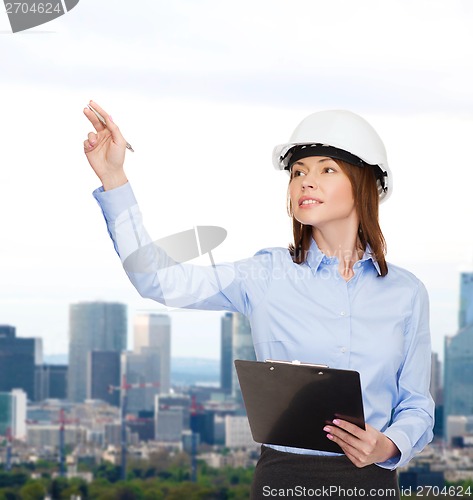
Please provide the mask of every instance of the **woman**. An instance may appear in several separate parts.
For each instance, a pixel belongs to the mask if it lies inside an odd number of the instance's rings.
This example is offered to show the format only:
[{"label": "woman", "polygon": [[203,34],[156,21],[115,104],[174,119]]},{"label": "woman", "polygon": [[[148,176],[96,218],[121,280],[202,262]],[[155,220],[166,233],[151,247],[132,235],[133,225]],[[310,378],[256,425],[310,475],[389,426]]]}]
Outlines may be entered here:
[{"label": "woman", "polygon": [[275,248],[260,251],[253,258],[207,268],[173,262],[162,249],[153,244],[143,227],[140,213],[123,169],[126,142],[109,116],[95,103],[90,104],[107,117],[105,127],[87,107],[84,112],[96,130],[84,143],[85,154],[103,186],[93,193],[102,208],[109,232],[130,279],[141,294],[172,306],[237,311],[249,317],[257,359],[299,360],[359,371],[361,375],[366,431],[338,418],[324,427],[327,437],[341,447],[343,454],[263,444],[252,488],[252,498],[264,498],[275,493],[285,497],[307,489],[333,497],[356,496],[356,489],[369,496],[398,496],[396,468],[405,464],[432,440],[433,402],[429,392],[430,370],[430,337],[428,319],[428,298],[424,285],[414,276],[401,268],[386,264],[384,239],[378,221],[378,201],[387,199],[393,188],[383,143],[375,131],[363,118],[346,111],[327,111],[311,114],[297,127],[288,143],[274,148],[273,165],[289,172],[289,209],[293,222],[294,242],[289,249]]}]

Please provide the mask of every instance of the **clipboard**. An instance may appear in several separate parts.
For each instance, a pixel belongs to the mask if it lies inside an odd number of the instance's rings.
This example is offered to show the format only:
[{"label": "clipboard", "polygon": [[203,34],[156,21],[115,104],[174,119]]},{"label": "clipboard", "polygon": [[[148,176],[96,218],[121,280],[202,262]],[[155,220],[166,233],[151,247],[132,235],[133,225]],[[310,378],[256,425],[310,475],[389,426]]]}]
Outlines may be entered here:
[{"label": "clipboard", "polygon": [[327,438],[323,427],[335,418],[344,419],[365,430],[365,425],[360,378],[359,372],[352,370],[333,369],[323,365],[317,365],[286,361],[267,360],[263,362],[259,361],[235,360],[234,362],[253,438],[257,443],[280,445],[292,447],[342,453],[342,449],[335,443]]}]

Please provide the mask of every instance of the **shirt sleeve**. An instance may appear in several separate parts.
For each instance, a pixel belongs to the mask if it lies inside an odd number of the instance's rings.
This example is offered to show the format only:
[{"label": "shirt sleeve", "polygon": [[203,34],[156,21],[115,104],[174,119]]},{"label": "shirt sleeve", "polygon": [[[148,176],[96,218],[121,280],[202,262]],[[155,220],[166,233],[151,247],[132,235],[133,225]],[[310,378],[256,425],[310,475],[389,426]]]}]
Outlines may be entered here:
[{"label": "shirt sleeve", "polygon": [[233,263],[225,263],[208,266],[200,266],[176,261],[152,240],[144,227],[141,213],[130,185],[128,183],[116,189],[105,191],[100,187],[93,193],[102,210],[115,249],[130,280],[142,297],[150,298],[170,307],[215,310],[226,310],[249,315],[253,307],[263,298],[270,281],[273,255],[270,251],[261,251],[251,258]]},{"label": "shirt sleeve", "polygon": [[383,433],[394,442],[400,451],[399,455],[377,465],[385,468],[392,469],[403,466],[408,463],[411,458],[422,450],[433,439],[434,411],[434,403],[430,393],[431,359],[431,344],[429,322],[429,303],[427,291],[422,283],[418,281],[418,288],[413,300],[413,311],[410,322],[406,325],[405,352],[405,357],[398,374],[398,402],[393,411],[391,424]]}]

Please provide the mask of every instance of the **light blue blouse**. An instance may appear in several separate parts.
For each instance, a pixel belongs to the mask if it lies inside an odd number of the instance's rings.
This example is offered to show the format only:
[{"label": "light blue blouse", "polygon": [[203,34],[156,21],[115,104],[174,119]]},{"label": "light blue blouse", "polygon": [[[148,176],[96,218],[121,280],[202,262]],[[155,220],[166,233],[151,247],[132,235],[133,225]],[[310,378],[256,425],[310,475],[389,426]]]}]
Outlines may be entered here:
[{"label": "light blue blouse", "polygon": [[[249,259],[207,267],[188,264],[175,264],[162,249],[153,244],[142,223],[142,217],[130,184],[106,192],[101,187],[93,192],[102,209],[109,233],[131,281],[141,295],[172,307],[233,311],[242,313],[249,318],[257,359],[299,360],[303,362],[324,364],[334,368],[357,370],[361,376],[365,417],[367,423],[382,432],[394,442],[401,452],[400,456],[376,465],[391,469],[404,465],[432,440],[434,404],[429,392],[431,352],[428,296],[424,285],[408,271],[390,264],[387,276],[379,277],[377,264],[367,252],[354,266],[355,276],[347,282],[338,273],[338,259],[325,257],[313,240],[306,262],[300,265],[294,264],[286,248],[265,248]],[[277,449],[296,453],[332,455],[328,452],[273,446]]]}]

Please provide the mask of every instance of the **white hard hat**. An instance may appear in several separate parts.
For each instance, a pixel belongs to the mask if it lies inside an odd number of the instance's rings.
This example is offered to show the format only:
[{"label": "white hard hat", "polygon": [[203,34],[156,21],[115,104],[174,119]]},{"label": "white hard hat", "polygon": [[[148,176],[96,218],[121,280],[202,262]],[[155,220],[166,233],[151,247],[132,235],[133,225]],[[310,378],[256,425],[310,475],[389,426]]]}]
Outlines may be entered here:
[{"label": "white hard hat", "polygon": [[[380,202],[387,200],[392,191],[392,174],[388,165],[385,146],[376,131],[365,119],[354,113],[343,110],[328,110],[314,113],[305,118],[296,128],[287,143],[276,146],[273,151],[273,164],[277,170],[289,170],[291,158],[296,151],[310,147],[311,156],[326,156],[343,160],[361,167],[373,167],[376,175]],[[300,156],[309,156],[307,153]]]}]

